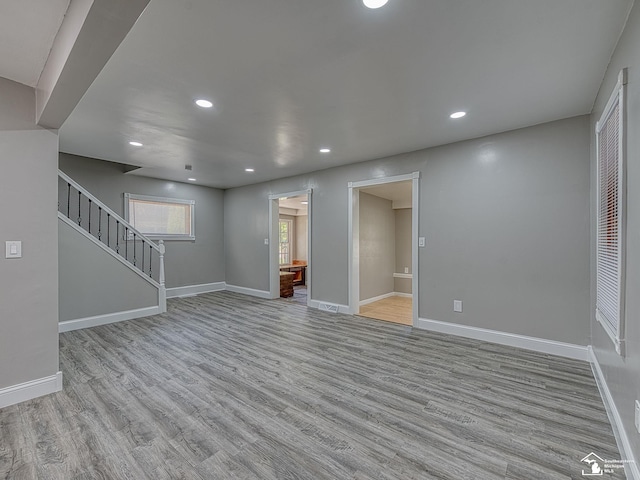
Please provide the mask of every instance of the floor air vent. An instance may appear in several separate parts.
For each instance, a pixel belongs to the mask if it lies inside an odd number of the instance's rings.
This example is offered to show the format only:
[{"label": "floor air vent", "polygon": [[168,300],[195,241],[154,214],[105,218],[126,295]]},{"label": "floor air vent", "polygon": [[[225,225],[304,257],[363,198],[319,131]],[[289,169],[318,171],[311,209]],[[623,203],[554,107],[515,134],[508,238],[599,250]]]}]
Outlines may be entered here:
[{"label": "floor air vent", "polygon": [[338,309],[339,309],[338,305],[328,303],[320,302],[319,305],[319,310],[334,313],[338,313]]}]

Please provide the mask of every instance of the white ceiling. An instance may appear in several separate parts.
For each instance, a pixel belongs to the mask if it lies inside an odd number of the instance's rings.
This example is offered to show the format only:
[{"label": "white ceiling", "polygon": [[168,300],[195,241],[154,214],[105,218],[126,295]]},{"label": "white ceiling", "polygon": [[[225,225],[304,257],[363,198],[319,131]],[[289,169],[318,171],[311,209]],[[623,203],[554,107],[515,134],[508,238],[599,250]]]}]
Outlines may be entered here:
[{"label": "white ceiling", "polygon": [[360,192],[364,192],[384,199],[391,200],[393,205],[392,208],[411,208],[412,204],[412,180],[395,182],[377,185],[360,189]]},{"label": "white ceiling", "polygon": [[61,25],[69,4],[71,0],[2,0],[0,4],[0,76],[32,87],[36,85],[47,59],[55,37]]},{"label": "white ceiling", "polygon": [[301,204],[302,201],[308,202],[307,195],[293,197],[283,198],[279,199],[279,207],[288,209],[297,210],[296,215],[307,215],[308,211],[308,204]]},{"label": "white ceiling", "polygon": [[[305,3],[298,0],[153,0],[60,131],[61,151],[140,166],[133,174],[183,181],[192,176],[201,184],[225,188],[278,178],[453,142],[568,117],[589,113],[633,0],[393,0],[378,10],[365,9],[360,0],[325,0]],[[215,102],[212,110],[195,108],[193,100],[203,97]],[[470,112],[462,120],[451,120],[449,114],[460,109]],[[139,149],[127,145],[130,139],[146,144]],[[333,150],[330,154],[319,154],[318,149],[327,146]],[[193,172],[185,171],[184,164],[193,164]]]}]

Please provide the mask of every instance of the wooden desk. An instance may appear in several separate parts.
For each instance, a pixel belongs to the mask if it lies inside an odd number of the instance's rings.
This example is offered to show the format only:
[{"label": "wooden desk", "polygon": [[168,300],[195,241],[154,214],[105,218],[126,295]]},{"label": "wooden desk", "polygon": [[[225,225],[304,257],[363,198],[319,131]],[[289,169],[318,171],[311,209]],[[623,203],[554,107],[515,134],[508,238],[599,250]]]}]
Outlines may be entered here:
[{"label": "wooden desk", "polygon": [[307,266],[306,264],[302,265],[294,264],[284,264],[280,266],[280,272],[291,272],[295,274],[293,285],[306,285],[306,270]]}]

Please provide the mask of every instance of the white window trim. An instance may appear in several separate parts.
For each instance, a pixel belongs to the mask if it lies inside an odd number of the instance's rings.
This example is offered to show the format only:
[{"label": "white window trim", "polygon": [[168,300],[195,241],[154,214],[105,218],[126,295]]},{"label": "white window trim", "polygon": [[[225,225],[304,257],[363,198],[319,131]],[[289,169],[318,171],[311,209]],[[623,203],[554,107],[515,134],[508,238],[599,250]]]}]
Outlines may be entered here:
[{"label": "white window trim", "polygon": [[[619,106],[619,114],[620,118],[619,127],[618,150],[619,160],[618,164],[619,174],[618,221],[619,229],[618,235],[620,240],[618,258],[619,292],[619,318],[617,332],[608,322],[598,308],[596,299],[595,317],[612,341],[618,354],[624,355],[625,323],[625,294],[626,276],[625,267],[626,209],[626,137],[625,87],[627,83],[627,68],[620,70],[616,86],[600,118],[596,124],[596,141],[597,199],[596,256],[598,247],[600,212],[600,188],[600,146],[599,139],[602,128],[616,106]],[[596,270],[596,283],[598,280],[598,274]]]},{"label": "white window trim", "polygon": [[[193,200],[182,199],[144,195],[125,193],[124,196],[124,217],[126,221],[130,223],[129,212],[129,200],[138,200],[165,203],[187,205],[191,205],[191,223],[190,227],[191,235],[152,234],[144,233],[146,237],[156,240],[170,240],[195,241],[195,201]],[[129,239],[132,239],[131,234]]]}]

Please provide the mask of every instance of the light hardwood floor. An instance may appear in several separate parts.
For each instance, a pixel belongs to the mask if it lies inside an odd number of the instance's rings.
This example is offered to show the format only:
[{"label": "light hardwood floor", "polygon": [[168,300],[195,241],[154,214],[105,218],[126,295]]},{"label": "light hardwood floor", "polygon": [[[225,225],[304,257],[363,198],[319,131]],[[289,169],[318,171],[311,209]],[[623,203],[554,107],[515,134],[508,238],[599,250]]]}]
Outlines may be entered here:
[{"label": "light hardwood floor", "polygon": [[392,296],[361,306],[359,315],[370,318],[406,325],[412,325],[413,321],[412,308],[412,300],[410,297],[396,296]]},{"label": "light hardwood floor", "polygon": [[170,300],[167,314],[61,334],[60,355],[64,391],[0,410],[0,479],[316,479],[582,479],[580,459],[592,451],[604,458],[620,458],[589,364],[482,342],[451,337],[352,316],[334,315],[282,300],[263,300],[226,292]]}]

